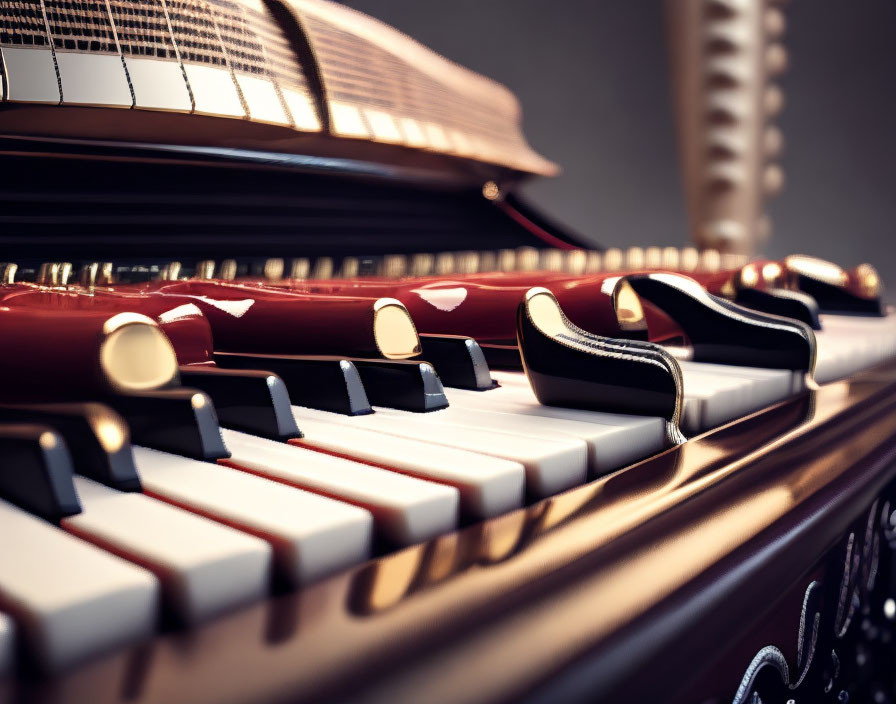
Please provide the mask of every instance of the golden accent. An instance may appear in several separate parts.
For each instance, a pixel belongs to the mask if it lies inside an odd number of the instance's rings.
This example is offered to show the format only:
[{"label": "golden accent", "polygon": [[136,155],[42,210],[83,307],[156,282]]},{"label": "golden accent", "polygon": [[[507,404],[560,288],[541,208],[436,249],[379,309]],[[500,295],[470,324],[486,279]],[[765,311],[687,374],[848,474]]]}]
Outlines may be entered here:
[{"label": "golden accent", "polygon": [[80,273],[80,282],[82,286],[88,289],[92,289],[96,286],[100,268],[100,262],[94,262],[82,266]]},{"label": "golden accent", "polygon": [[621,278],[613,290],[613,301],[619,327],[623,330],[641,330],[646,329],[646,321],[641,301],[629,282]]},{"label": "golden accent", "polygon": [[762,279],[768,286],[777,286],[782,283],[783,269],[777,262],[771,262],[763,265],[761,272]]},{"label": "golden accent", "polygon": [[626,251],[625,258],[625,269],[632,271],[635,270],[641,270],[645,268],[645,254],[643,249],[639,247],[631,247]]},{"label": "golden accent", "polygon": [[386,255],[383,259],[383,268],[382,275],[391,278],[399,278],[404,277],[407,273],[408,267],[407,258],[403,255]]},{"label": "golden accent", "polygon": [[601,272],[603,268],[603,257],[600,251],[594,250],[589,250],[586,254],[585,274],[588,274]]},{"label": "golden accent", "polygon": [[117,391],[149,390],[164,387],[176,381],[178,377],[178,364],[173,346],[159,327],[149,317],[140,314],[127,312],[118,314],[108,319],[103,326],[105,337],[100,346],[100,365],[111,388]]},{"label": "golden accent", "polygon": [[278,281],[282,279],[285,267],[285,261],[281,258],[269,258],[265,260],[263,267],[263,275],[266,280],[271,281]]},{"label": "golden accent", "polygon": [[721,255],[717,250],[711,249],[707,249],[700,253],[700,261],[699,266],[700,270],[711,273],[721,271]]},{"label": "golden accent", "polygon": [[369,579],[369,586],[366,591],[363,608],[371,612],[378,612],[394,606],[400,602],[411,588],[417,576],[425,555],[424,546],[415,546],[377,560],[360,574]]},{"label": "golden accent", "polygon": [[881,294],[882,288],[881,280],[877,271],[871,264],[863,263],[856,267],[855,274],[856,284],[860,295],[869,298],[876,298]]},{"label": "golden accent", "polygon": [[434,255],[427,253],[418,253],[411,257],[410,270],[411,276],[427,276],[432,274],[434,269]]},{"label": "golden accent", "polygon": [[436,254],[434,264],[434,274],[441,276],[453,274],[455,263],[453,254],[449,252],[445,252]]},{"label": "golden accent", "polygon": [[313,280],[324,280],[331,279],[333,276],[334,267],[332,258],[328,257],[318,257],[315,261],[310,277]]},{"label": "golden accent", "polygon": [[206,395],[201,392],[197,392],[191,396],[191,405],[194,409],[198,410],[203,408],[208,405],[210,401]]},{"label": "golden accent", "polygon": [[215,268],[215,260],[201,260],[196,263],[195,278],[203,280],[209,280],[214,278]]},{"label": "golden accent", "polygon": [[739,276],[739,285],[745,288],[752,288],[756,287],[760,280],[760,275],[756,264],[749,264],[741,269]]},{"label": "golden accent", "polygon": [[700,260],[700,255],[698,249],[691,247],[686,247],[681,250],[680,257],[680,269],[685,272],[691,272],[696,271],[699,266]]},{"label": "golden accent", "polygon": [[497,255],[497,270],[503,272],[513,272],[516,268],[516,252],[511,249],[501,249]]},{"label": "golden accent", "polygon": [[482,251],[478,253],[479,262],[478,271],[481,272],[493,272],[497,270],[497,257],[495,252],[491,251]]},{"label": "golden accent", "polygon": [[663,257],[663,251],[661,248],[654,246],[645,248],[644,253],[644,264],[647,269],[658,269],[662,267]]},{"label": "golden accent", "polygon": [[835,264],[821,259],[804,255],[788,255],[784,261],[784,268],[792,274],[803,275],[836,286],[846,286],[848,282],[848,275],[842,268]]},{"label": "golden accent", "polygon": [[61,286],[68,286],[73,272],[73,265],[69,262],[63,262],[59,264],[58,273],[58,284]]},{"label": "golden accent", "polygon": [[379,298],[374,305],[374,318],[373,322],[374,336],[378,349],[383,356],[389,359],[403,359],[417,355],[421,352],[421,346],[417,331],[412,319],[404,305],[396,299],[388,298]]},{"label": "golden accent", "polygon": [[564,251],[557,249],[547,249],[541,251],[539,255],[538,269],[543,271],[556,272],[564,271]]},{"label": "golden accent", "polygon": [[539,255],[538,250],[532,247],[525,246],[517,248],[516,253],[516,257],[515,270],[521,272],[526,272],[537,271],[539,266]]},{"label": "golden accent", "polygon": [[96,404],[92,412],[87,417],[93,431],[104,450],[111,454],[119,451],[127,444],[129,437],[129,430],[122,418],[101,404]]},{"label": "golden accent", "polygon": [[588,254],[583,250],[578,249],[568,251],[565,258],[564,269],[567,273],[575,275],[581,275],[585,274],[588,261]]},{"label": "golden accent", "polygon": [[236,279],[237,271],[237,262],[233,259],[228,259],[222,261],[218,270],[217,277],[218,279],[231,281]]},{"label": "golden accent", "polygon": [[291,261],[290,268],[289,278],[295,280],[303,280],[308,278],[310,274],[310,261],[306,258],[296,258]]},{"label": "golden accent", "polygon": [[471,251],[469,252],[460,252],[455,255],[454,273],[459,274],[476,274],[479,270],[479,253]]},{"label": "golden accent", "polygon": [[55,432],[49,431],[45,431],[39,435],[38,443],[43,450],[52,450],[61,442],[61,438],[58,437]]},{"label": "golden accent", "polygon": [[355,278],[359,275],[360,267],[360,263],[357,257],[350,257],[352,256],[343,258],[340,273],[340,277],[345,278]]},{"label": "golden accent", "polygon": [[610,248],[604,251],[603,255],[604,271],[611,272],[615,272],[622,271],[624,267],[624,256],[622,250],[617,248]]},{"label": "golden accent", "polygon": [[665,247],[662,251],[661,266],[660,268],[667,270],[678,270],[680,267],[680,253],[677,247]]},{"label": "golden accent", "polygon": [[17,272],[18,266],[16,263],[2,263],[0,266],[0,284],[13,284],[15,281],[15,277]]},{"label": "golden accent", "polygon": [[493,181],[488,181],[483,185],[482,192],[483,196],[487,199],[493,201],[500,199],[501,193],[499,186]]}]

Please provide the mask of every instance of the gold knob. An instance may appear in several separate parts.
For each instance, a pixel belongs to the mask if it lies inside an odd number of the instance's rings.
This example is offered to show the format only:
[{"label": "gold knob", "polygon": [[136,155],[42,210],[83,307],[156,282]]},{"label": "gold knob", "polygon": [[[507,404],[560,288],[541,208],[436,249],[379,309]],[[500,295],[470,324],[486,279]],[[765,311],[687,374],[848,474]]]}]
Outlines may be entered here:
[{"label": "gold knob", "polygon": [[[181,262],[177,261],[171,261],[162,266],[159,273],[159,279],[164,280],[175,281],[179,279],[181,274],[182,266]],[[111,278],[112,267],[111,263],[107,263],[102,266],[109,266],[109,278],[108,283],[112,283]]]},{"label": "gold knob", "polygon": [[233,259],[227,259],[222,261],[218,271],[217,278],[231,281],[236,279],[237,273],[237,262]]},{"label": "gold knob", "polygon": [[209,280],[214,278],[215,268],[215,260],[201,260],[196,263],[195,278],[205,280]]},{"label": "gold knob", "polygon": [[0,283],[5,284],[13,284],[15,281],[15,277],[17,272],[18,266],[16,263],[6,262],[8,263],[0,263]]},{"label": "gold knob", "polygon": [[432,274],[434,269],[434,255],[427,253],[418,253],[411,256],[410,271],[412,276],[427,276]]},{"label": "gold knob", "polygon": [[311,275],[311,279],[316,280],[324,280],[331,279],[333,276],[334,267],[332,258],[328,257],[319,257],[315,260]]},{"label": "gold knob", "polygon": [[296,258],[291,261],[290,266],[289,278],[295,280],[302,280],[307,279],[310,273],[310,261],[306,258]]}]

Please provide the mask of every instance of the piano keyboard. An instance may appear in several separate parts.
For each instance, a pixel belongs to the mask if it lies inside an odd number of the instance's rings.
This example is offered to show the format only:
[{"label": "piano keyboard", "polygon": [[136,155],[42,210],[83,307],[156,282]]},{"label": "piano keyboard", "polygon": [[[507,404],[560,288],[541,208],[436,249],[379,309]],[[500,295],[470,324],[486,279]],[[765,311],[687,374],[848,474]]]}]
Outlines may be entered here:
[{"label": "piano keyboard", "polygon": [[[300,587],[394,549],[430,540],[470,522],[499,516],[540,498],[551,496],[660,452],[666,447],[665,419],[540,405],[523,372],[492,371],[497,387],[484,391],[445,388],[448,407],[423,414],[375,406],[372,413],[355,417],[293,405],[292,412],[304,437],[284,443],[225,428],[221,435],[231,456],[214,463],[137,446],[132,450],[143,493],[124,493],[78,475],[73,482],[83,510],[54,526],[7,502],[0,500],[0,529],[5,547],[0,579],[0,673],[12,670],[15,651],[23,652],[45,672],[56,672],[109,649],[146,638],[165,623],[188,627],[268,596],[272,589]],[[683,430],[692,436],[785,400],[803,390],[802,376],[791,371],[683,361]],[[816,380],[826,384],[896,356],[896,316],[873,319],[824,314],[819,338]]]}]

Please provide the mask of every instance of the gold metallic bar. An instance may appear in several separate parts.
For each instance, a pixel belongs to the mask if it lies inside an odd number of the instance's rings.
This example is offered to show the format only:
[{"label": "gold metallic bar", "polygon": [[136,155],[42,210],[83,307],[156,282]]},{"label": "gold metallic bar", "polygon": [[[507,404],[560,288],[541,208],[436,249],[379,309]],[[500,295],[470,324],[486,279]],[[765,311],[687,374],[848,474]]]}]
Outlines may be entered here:
[{"label": "gold metallic bar", "polygon": [[318,257],[314,263],[310,278],[313,280],[325,280],[333,278],[334,266],[332,258],[328,257]]},{"label": "gold metallic bar", "polygon": [[222,261],[218,269],[217,278],[223,280],[235,280],[237,273],[237,262],[233,259],[227,259]]},{"label": "gold metallic bar", "polygon": [[453,254],[449,252],[438,253],[435,257],[434,269],[435,275],[449,275],[454,273],[455,260]]},{"label": "gold metallic bar", "polygon": [[418,253],[411,256],[410,269],[411,276],[427,276],[432,274],[434,270],[434,255],[427,253]]},{"label": "gold metallic bar", "polygon": [[310,261],[306,258],[295,258],[290,262],[289,278],[296,280],[304,280],[308,278],[310,274]]}]

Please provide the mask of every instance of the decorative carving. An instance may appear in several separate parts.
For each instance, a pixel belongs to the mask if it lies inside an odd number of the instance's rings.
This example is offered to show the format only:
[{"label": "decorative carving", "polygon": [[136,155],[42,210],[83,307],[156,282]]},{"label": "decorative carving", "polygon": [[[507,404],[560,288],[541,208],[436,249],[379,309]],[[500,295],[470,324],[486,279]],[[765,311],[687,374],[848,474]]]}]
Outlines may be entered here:
[{"label": "decorative carving", "polygon": [[895,492],[891,491],[877,500],[845,536],[841,545],[830,554],[822,580],[811,581],[806,590],[799,625],[796,661],[792,667],[780,648],[770,645],[761,649],[749,664],[733,699],[734,704],[756,704],[775,702],[871,702],[885,704],[896,701],[896,685],[892,676],[896,662],[894,620],[896,616],[896,514],[893,497]]}]

